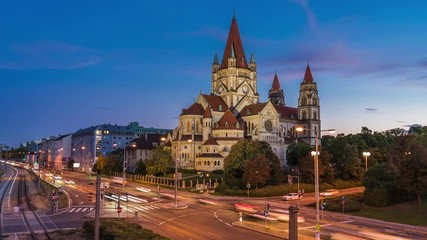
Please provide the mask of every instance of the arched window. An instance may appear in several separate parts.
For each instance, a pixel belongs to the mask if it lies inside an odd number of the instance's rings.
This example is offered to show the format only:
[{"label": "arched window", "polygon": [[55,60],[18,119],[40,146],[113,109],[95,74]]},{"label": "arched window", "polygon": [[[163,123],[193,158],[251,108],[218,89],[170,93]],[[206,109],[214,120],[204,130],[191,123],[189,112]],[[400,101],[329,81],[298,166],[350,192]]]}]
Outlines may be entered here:
[{"label": "arched window", "polygon": [[228,128],[229,126],[228,122],[225,123],[225,128]]},{"label": "arched window", "polygon": [[187,131],[190,132],[191,130],[191,125],[190,121],[187,121]]},{"label": "arched window", "polygon": [[220,110],[218,111],[222,111],[222,105],[219,105],[218,109]]},{"label": "arched window", "polygon": [[313,115],[314,120],[317,120],[318,116],[317,118],[317,111],[315,111],[314,110]]},{"label": "arched window", "polygon": [[306,114],[307,116],[306,111],[302,111],[302,118],[304,121],[307,117]]}]

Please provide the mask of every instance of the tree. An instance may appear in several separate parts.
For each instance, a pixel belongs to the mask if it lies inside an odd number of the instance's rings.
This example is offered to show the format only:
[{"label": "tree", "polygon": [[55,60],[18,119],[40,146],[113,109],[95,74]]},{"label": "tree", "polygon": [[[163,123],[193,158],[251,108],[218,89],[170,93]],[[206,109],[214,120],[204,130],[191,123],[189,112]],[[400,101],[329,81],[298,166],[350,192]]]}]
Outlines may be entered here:
[{"label": "tree", "polygon": [[[321,151],[319,155],[319,178],[322,183],[324,182],[329,183],[333,182],[334,178],[334,168],[331,162],[331,155],[326,151]],[[301,181],[304,182],[309,183],[313,183],[314,181],[314,157],[310,155],[312,154],[307,154],[299,166],[300,170]]]},{"label": "tree", "polygon": [[174,163],[174,162],[171,155],[171,151],[169,149],[165,149],[161,145],[153,150],[152,158],[147,160],[146,163],[146,169],[148,174],[159,175],[161,174],[166,175],[168,169],[172,167]]},{"label": "tree", "polygon": [[419,143],[415,143],[411,145],[409,157],[403,160],[403,164],[401,165],[400,174],[398,181],[399,185],[403,188],[410,192],[415,194],[419,207],[421,207],[421,196],[427,192],[427,147],[426,147]]},{"label": "tree", "polygon": [[262,186],[266,183],[269,178],[270,172],[270,164],[267,158],[263,155],[259,155],[255,157],[247,160],[246,160],[244,164],[244,169],[243,180],[244,182],[248,182],[255,185],[257,189],[258,186]]},{"label": "tree", "polygon": [[290,167],[295,166],[299,166],[301,161],[309,154],[312,148],[311,146],[305,143],[293,143],[288,146],[288,147],[286,151],[286,155],[287,163]]},{"label": "tree", "polygon": [[262,155],[268,160],[270,169],[269,173],[268,184],[272,184],[272,185],[280,183],[282,179],[282,175],[280,171],[280,161],[275,153],[274,153],[269,144],[263,141],[255,141],[245,139],[240,141],[233,145],[229,154],[224,160],[224,165],[225,179],[227,183],[231,186],[235,186],[241,188],[247,184],[243,181],[243,177],[245,170],[245,162],[249,159],[255,158]]},{"label": "tree", "polygon": [[135,174],[145,175],[147,174],[146,165],[144,161],[139,161],[136,163]]}]

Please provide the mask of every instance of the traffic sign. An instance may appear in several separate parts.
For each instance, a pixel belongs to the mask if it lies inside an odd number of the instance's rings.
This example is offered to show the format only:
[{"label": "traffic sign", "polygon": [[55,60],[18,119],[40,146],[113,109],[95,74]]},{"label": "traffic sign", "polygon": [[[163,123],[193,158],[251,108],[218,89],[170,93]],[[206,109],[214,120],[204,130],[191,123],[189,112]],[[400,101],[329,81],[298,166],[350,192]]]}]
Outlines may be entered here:
[{"label": "traffic sign", "polygon": [[122,212],[122,208],[120,207],[117,208],[117,213],[121,213]]},{"label": "traffic sign", "polygon": [[268,211],[264,211],[264,216],[267,217],[268,215]]},{"label": "traffic sign", "polygon": [[316,223],[315,230],[315,232],[320,232],[320,224],[318,223]]}]

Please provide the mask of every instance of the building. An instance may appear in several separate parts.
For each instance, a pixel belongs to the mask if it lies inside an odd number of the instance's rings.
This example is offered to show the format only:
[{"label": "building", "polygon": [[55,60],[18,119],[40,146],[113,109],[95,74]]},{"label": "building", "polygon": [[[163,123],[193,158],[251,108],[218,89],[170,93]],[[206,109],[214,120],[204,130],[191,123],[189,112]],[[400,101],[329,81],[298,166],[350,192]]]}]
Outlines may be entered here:
[{"label": "building", "polygon": [[132,140],[141,136],[156,134],[166,134],[172,130],[153,128],[145,128],[141,126],[136,122],[132,122],[125,126],[106,124],[98,125],[76,131],[72,136],[72,152],[71,157],[79,170],[84,171],[90,171],[93,165],[96,160],[97,156],[106,156],[113,151],[119,149],[123,149],[128,146]]},{"label": "building", "polygon": [[153,150],[157,147],[162,144],[162,139],[165,139],[165,136],[161,134],[149,134],[147,133],[140,137],[132,140],[129,145],[126,149],[126,156],[127,170],[130,172],[134,172],[136,168],[136,163],[139,161],[145,162],[147,159],[151,159]]},{"label": "building", "polygon": [[[228,156],[232,146],[240,140],[245,139],[259,140],[268,142],[281,161],[282,167],[286,162],[286,152],[287,146],[298,138],[309,144],[314,144],[316,134],[320,134],[320,105],[317,88],[311,72],[310,66],[307,64],[304,77],[301,83],[297,107],[290,107],[285,104],[285,96],[276,73],[272,78],[272,85],[267,102],[259,102],[259,93],[257,89],[257,66],[253,52],[248,63],[238,28],[237,19],[233,17],[222,60],[215,54],[212,67],[211,88],[211,94],[200,94],[192,105],[181,112],[178,125],[170,135],[167,142],[171,148],[173,157],[177,160],[179,165],[183,167],[210,171],[223,168],[224,158]],[[296,132],[295,128],[300,126],[313,130],[300,133]]]}]

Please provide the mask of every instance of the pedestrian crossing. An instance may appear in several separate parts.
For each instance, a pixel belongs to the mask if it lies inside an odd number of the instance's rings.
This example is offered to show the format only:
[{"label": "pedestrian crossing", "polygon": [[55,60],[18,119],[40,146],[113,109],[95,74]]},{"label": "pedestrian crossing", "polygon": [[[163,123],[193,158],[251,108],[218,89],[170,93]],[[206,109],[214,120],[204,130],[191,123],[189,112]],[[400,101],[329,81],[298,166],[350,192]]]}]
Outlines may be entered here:
[{"label": "pedestrian crossing", "polygon": [[130,210],[135,209],[133,210],[144,211],[148,211],[158,209],[160,209],[160,207],[153,205],[147,205],[143,206],[135,206],[129,207]]},{"label": "pedestrian crossing", "polygon": [[[148,211],[158,209],[160,209],[160,207],[153,205],[148,205],[142,206],[142,205],[140,206],[128,206],[129,210],[134,211]],[[88,213],[94,210],[96,208],[92,207],[73,207],[66,212],[68,213]],[[124,207],[126,206],[121,205]]]},{"label": "pedestrian crossing", "polygon": [[92,207],[73,207],[67,212],[70,213],[77,213],[90,212],[94,210],[96,208]]}]

